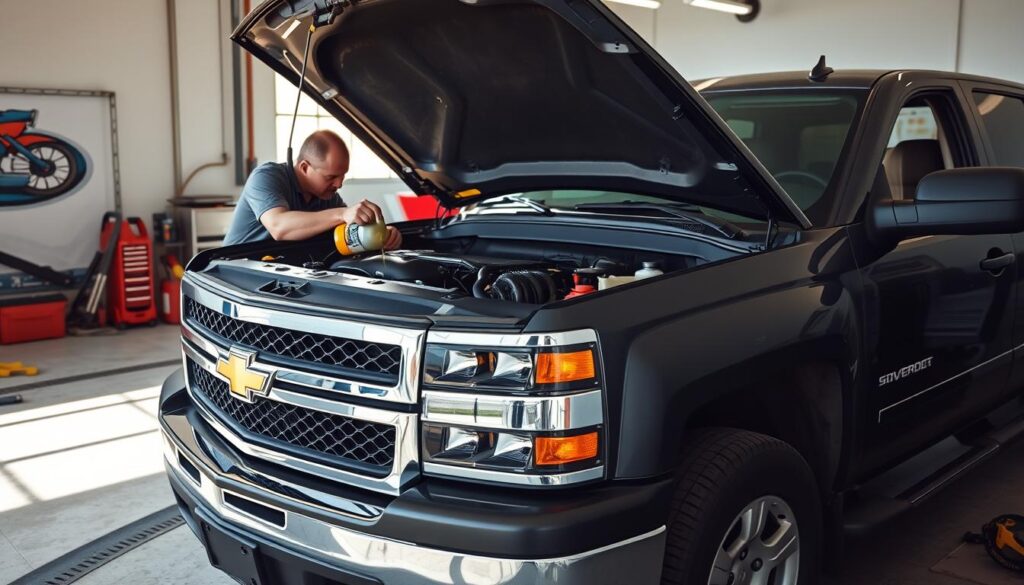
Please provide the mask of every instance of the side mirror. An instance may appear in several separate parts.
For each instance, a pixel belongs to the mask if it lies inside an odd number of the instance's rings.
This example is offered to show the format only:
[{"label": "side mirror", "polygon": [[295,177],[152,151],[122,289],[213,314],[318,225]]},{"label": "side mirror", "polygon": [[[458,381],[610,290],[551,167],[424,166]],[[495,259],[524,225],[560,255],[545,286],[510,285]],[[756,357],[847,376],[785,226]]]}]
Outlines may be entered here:
[{"label": "side mirror", "polygon": [[1024,168],[1012,167],[981,167],[952,169],[934,172],[924,177],[919,183],[915,200],[898,200],[886,199],[879,201],[872,207],[868,219],[874,239],[894,244],[900,240],[929,235],[965,235],[1024,232]]}]

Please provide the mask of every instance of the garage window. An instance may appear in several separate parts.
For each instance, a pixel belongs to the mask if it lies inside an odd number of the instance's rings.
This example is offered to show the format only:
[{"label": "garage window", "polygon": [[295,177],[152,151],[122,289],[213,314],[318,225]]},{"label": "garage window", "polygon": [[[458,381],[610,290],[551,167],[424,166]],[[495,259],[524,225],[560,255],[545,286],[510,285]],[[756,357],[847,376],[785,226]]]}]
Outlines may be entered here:
[{"label": "garage window", "polygon": [[1021,139],[1024,134],[1024,101],[1018,98],[990,93],[974,92],[974,98],[985,127],[994,156],[993,165],[1024,167],[1024,143]]},{"label": "garage window", "polygon": [[[392,179],[397,177],[381,159],[325,110],[304,94],[300,99],[295,128],[293,150],[297,152],[302,142],[308,135],[317,130],[326,129],[334,131],[345,140],[351,154],[350,169],[346,179]],[[290,127],[295,106],[296,87],[281,76],[275,75],[276,105],[276,132],[277,160],[282,161],[286,160]]]}]

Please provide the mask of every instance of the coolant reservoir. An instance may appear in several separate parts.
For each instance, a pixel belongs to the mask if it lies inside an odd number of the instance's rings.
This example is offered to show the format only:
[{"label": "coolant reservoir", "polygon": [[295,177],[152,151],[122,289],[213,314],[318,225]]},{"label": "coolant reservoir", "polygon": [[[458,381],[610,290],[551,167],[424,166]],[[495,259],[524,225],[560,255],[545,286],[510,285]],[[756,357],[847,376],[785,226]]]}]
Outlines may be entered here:
[{"label": "coolant reservoir", "polygon": [[601,291],[617,286],[630,283],[636,280],[638,278],[632,275],[624,276],[619,276],[612,275],[608,276],[598,276],[598,290]]},{"label": "coolant reservoir", "polygon": [[387,240],[387,225],[381,222],[364,225],[350,224],[339,224],[334,231],[334,239],[337,250],[344,255],[352,255],[370,251],[382,250]]},{"label": "coolant reservoir", "polygon": [[656,262],[643,262],[643,267],[635,272],[635,278],[638,279],[648,278],[664,274],[663,271],[658,268]]}]

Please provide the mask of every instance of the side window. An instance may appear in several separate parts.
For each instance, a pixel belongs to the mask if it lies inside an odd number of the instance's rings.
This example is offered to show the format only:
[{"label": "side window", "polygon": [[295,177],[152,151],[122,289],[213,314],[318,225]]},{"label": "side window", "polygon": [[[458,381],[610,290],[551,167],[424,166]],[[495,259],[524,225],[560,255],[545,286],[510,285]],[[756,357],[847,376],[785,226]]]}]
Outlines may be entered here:
[{"label": "side window", "polygon": [[909,140],[938,140],[938,127],[933,109],[928,106],[920,107],[906,106],[901,109],[886,148],[891,149],[900,143]]},{"label": "side window", "polygon": [[893,199],[914,199],[920,179],[933,172],[955,167],[963,158],[950,139],[957,132],[953,122],[958,118],[952,115],[953,104],[947,96],[940,94],[916,97],[906,103],[901,109],[891,134],[883,161],[884,170]]},{"label": "side window", "polygon": [[994,164],[1000,166],[1009,166],[1024,167],[1024,101],[1018,98],[989,93],[975,92],[974,98],[995,157]]}]

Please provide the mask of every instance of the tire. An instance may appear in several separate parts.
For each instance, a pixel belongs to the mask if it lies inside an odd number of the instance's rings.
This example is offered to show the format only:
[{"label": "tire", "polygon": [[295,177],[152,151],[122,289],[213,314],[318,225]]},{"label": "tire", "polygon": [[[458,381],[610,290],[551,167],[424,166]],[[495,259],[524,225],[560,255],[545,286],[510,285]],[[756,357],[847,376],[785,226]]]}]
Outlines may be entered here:
[{"label": "tire", "polygon": [[40,174],[26,164],[30,175],[30,184],[23,190],[28,194],[40,197],[51,198],[66,192],[78,184],[84,173],[84,165],[80,154],[72,147],[62,142],[55,141],[38,143],[29,147],[31,153],[56,166],[49,172]]},{"label": "tire", "polygon": [[[687,438],[688,449],[681,466],[667,526],[666,549],[662,577],[662,585],[817,585],[820,576],[822,525],[822,511],[815,477],[804,459],[788,444],[768,436],[734,429],[704,429]],[[759,516],[763,519],[760,536],[754,535],[742,547],[743,531],[754,527]],[[778,561],[773,561],[770,556],[781,552]]]}]

